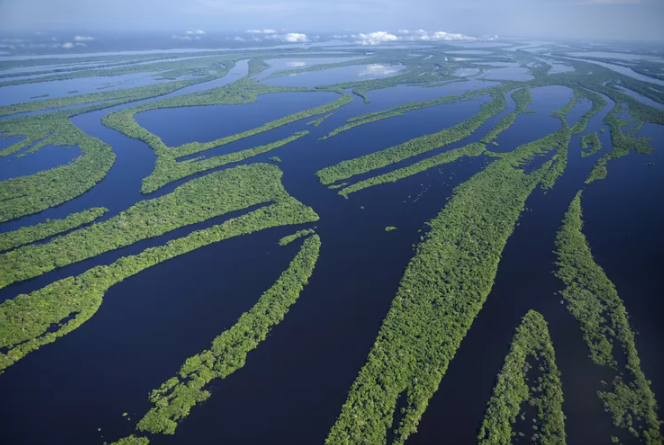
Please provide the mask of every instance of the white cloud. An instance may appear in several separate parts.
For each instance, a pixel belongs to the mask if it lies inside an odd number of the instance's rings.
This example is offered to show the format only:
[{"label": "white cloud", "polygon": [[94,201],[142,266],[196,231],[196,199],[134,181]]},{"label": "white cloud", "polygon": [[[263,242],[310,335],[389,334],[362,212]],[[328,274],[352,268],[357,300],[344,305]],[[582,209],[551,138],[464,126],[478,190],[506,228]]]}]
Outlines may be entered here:
[{"label": "white cloud", "polygon": [[431,33],[422,29],[416,30],[402,30],[397,31],[397,34],[402,35],[401,39],[408,41],[472,41],[479,40],[477,38],[457,33],[450,33],[442,31],[439,31]]},{"label": "white cloud", "polygon": [[355,42],[361,45],[377,45],[381,43],[397,41],[401,39],[397,36],[387,32],[381,31],[365,34],[361,33],[353,36]]},{"label": "white cloud", "polygon": [[234,41],[243,42],[245,41],[245,39],[241,37],[237,36],[233,38]]},{"label": "white cloud", "polygon": [[286,34],[271,34],[266,36],[265,38],[270,40],[281,41],[291,43],[302,43],[310,41],[306,34],[298,33],[288,33]]},{"label": "white cloud", "polygon": [[74,37],[74,41],[81,42],[86,41],[90,41],[95,40],[95,38],[90,36],[85,36],[77,35]]},{"label": "white cloud", "polygon": [[276,30],[272,29],[265,29],[261,30],[257,29],[249,29],[245,31],[246,33],[255,34],[276,34],[277,32]]},{"label": "white cloud", "polygon": [[196,30],[188,30],[184,33],[186,34],[191,35],[201,35],[207,33],[203,30],[200,29]]},{"label": "white cloud", "polygon": [[477,38],[468,36],[463,34],[453,33],[448,33],[443,31],[439,31],[434,33],[431,37],[432,40],[447,41],[473,41],[478,40]]},{"label": "white cloud", "polygon": [[75,45],[71,42],[67,42],[63,44],[62,43],[62,48],[67,49],[72,49],[74,46]]},{"label": "white cloud", "polygon": [[80,47],[86,47],[88,46],[84,43],[80,42],[78,42],[74,43],[75,46]]},{"label": "white cloud", "polygon": [[285,64],[287,67],[298,68],[304,67],[308,64],[304,61],[290,61]]},{"label": "white cloud", "polygon": [[287,42],[295,43],[296,42],[307,42],[308,38],[306,34],[298,33],[289,33],[284,36],[284,40]]},{"label": "white cloud", "polygon": [[181,40],[192,40],[192,37],[187,35],[185,36],[172,35],[173,40],[174,39]]}]

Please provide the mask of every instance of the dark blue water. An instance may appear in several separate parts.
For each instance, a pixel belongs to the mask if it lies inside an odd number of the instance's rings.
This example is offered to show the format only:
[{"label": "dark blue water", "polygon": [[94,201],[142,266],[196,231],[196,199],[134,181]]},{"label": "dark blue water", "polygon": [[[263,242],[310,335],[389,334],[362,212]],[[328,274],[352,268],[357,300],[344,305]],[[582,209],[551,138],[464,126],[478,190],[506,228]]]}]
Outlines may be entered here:
[{"label": "dark blue water", "polygon": [[[407,103],[413,101],[425,101],[448,96],[458,96],[472,90],[488,88],[497,85],[497,83],[471,80],[454,82],[442,86],[434,87],[421,87],[402,85],[389,88],[370,91],[364,94],[369,98],[370,102],[366,107],[371,107],[371,103],[381,99],[380,106],[389,108]],[[372,109],[371,111],[377,111]]]},{"label": "dark blue water", "polygon": [[[146,197],[140,192],[141,180],[153,171],[156,156],[150,147],[143,143],[125,136],[102,125],[101,120],[106,114],[139,104],[179,95],[203,91],[207,88],[217,88],[243,77],[247,72],[247,61],[240,61],[225,77],[209,82],[193,85],[163,96],[78,115],[72,118],[72,122],[88,134],[110,145],[116,156],[115,162],[106,177],[92,189],[82,195],[59,206],[12,221],[0,224],[0,232],[10,231],[22,226],[37,224],[49,219],[61,219],[72,213],[97,206],[104,206],[110,210],[103,218],[108,218],[127,208]],[[173,190],[176,184],[150,194],[150,198],[160,196]]]},{"label": "dark blue water", "polygon": [[279,93],[260,95],[255,102],[235,105],[222,105],[169,108],[146,111],[135,115],[136,121],[143,127],[160,137],[169,146],[176,146],[193,141],[206,142],[252,129],[282,117],[331,102],[338,98],[338,94],[327,92],[299,92],[295,93]]},{"label": "dark blue water", "polygon": [[638,135],[653,138],[654,155],[641,155],[634,153],[607,164],[608,175],[605,180],[598,181],[585,190],[583,205],[586,234],[596,260],[616,286],[629,314],[632,329],[637,332],[636,345],[646,377],[652,381],[652,388],[661,404],[664,396],[664,359],[661,342],[664,332],[661,316],[664,312],[664,302],[659,296],[664,288],[664,277],[661,273],[661,254],[664,250],[664,239],[659,235],[664,217],[664,208],[661,204],[664,200],[664,127],[647,123]]},{"label": "dark blue water", "polygon": [[[292,431],[276,433],[287,417],[295,415],[317,427],[303,430],[294,442],[321,442],[368,350],[393,297],[400,276],[421,233],[424,222],[434,216],[453,187],[479,169],[479,160],[460,162],[453,178],[433,171],[407,179],[397,188],[370,190],[376,195],[365,202],[346,200],[319,185],[314,175],[316,170],[343,159],[346,151],[316,143],[314,137],[295,141],[277,154],[283,159],[284,185],[294,196],[318,210],[322,220],[315,225],[323,240],[322,258],[309,285],[286,320],[251,358],[247,367],[228,380],[213,385],[218,405],[205,404],[228,419],[224,429],[244,417],[231,442],[262,443],[271,438],[289,437]],[[8,396],[0,411],[16,420],[3,435],[13,441],[43,443],[55,438],[78,443],[100,443],[98,426],[107,438],[117,438],[129,431],[129,422],[121,417],[122,411],[131,413],[134,420],[148,408],[145,394],[175,373],[185,358],[208,346],[213,337],[229,327],[277,277],[297,250],[296,244],[285,249],[276,247],[276,240],[296,229],[284,228],[221,243],[163,264],[126,281],[110,290],[99,313],[72,335],[53,344],[46,357],[41,350],[6,372],[0,380],[0,391]],[[216,436],[219,422],[208,424],[213,430],[196,427],[197,422],[208,422],[203,406],[175,438],[161,438],[157,441],[206,442]],[[45,276],[3,290],[6,295],[41,287],[47,281]],[[247,392],[239,379],[249,378],[249,385],[266,385],[272,390],[258,411],[255,397],[262,398],[268,394],[257,391]],[[110,140],[92,122],[100,118],[92,113],[77,117],[76,124]],[[97,259],[50,274],[49,280],[81,271],[101,261]],[[33,403],[14,403],[18,388],[34,387]],[[243,414],[250,408],[270,423],[264,429],[250,427],[255,422]],[[40,431],[25,431],[27,412],[44,420]],[[299,409],[274,415],[274,408],[289,397]],[[323,387],[317,396],[307,390],[285,396],[302,385]],[[68,409],[52,414],[54,402],[66,396]],[[445,115],[431,110],[439,127],[449,126]],[[356,138],[348,152],[357,152],[365,142]],[[354,326],[343,336],[339,336],[339,326]],[[384,232],[387,225],[399,226],[398,232]],[[133,248],[137,250],[158,242],[151,240]],[[58,368],[44,377],[44,366]],[[105,368],[103,376],[90,371],[99,367]],[[384,135],[382,145],[390,144],[389,135]],[[115,134],[116,142],[129,142]],[[211,276],[221,287],[210,285]],[[65,385],[56,384],[68,375]],[[57,387],[53,393],[42,388]],[[28,384],[39,376],[40,383]],[[331,370],[335,379],[325,377]],[[264,161],[271,153],[257,158]],[[110,183],[118,183],[109,175]]]},{"label": "dark blue water", "polygon": [[5,149],[19,142],[24,139],[25,139],[25,136],[6,136],[6,133],[0,133],[0,151]]},{"label": "dark blue water", "polygon": [[[573,138],[566,172],[551,191],[535,190],[526,203],[526,208],[504,250],[493,289],[457,353],[422,419],[418,433],[409,440],[408,444],[461,443],[476,443],[476,436],[494,386],[496,375],[501,369],[516,327],[529,309],[538,310],[547,320],[556,352],[556,361],[561,372],[565,401],[566,426],[569,444],[602,444],[607,442],[607,431],[613,431],[611,424],[595,394],[603,375],[591,362],[576,322],[560,302],[561,297],[553,294],[562,289],[562,283],[553,276],[555,257],[553,253],[555,236],[569,204],[583,183],[599,154],[589,158],[580,158],[580,135]],[[569,100],[565,93],[572,91],[561,87],[554,87],[562,89],[562,98],[555,94],[541,96],[533,89],[533,107],[543,114],[560,108]],[[607,100],[607,105],[602,112],[592,118],[587,131],[598,131],[602,119],[614,105]],[[531,141],[541,137],[539,129],[533,126],[532,130]],[[550,97],[551,101],[539,101],[540,97]],[[555,92],[546,88],[543,92]]]},{"label": "dark blue water", "polygon": [[26,147],[13,155],[0,159],[0,181],[21,176],[29,175],[56,167],[70,162],[82,154],[78,147],[60,146],[56,146],[49,144],[39,149],[38,151],[25,154],[31,147]]},{"label": "dark blue water", "polygon": [[561,128],[561,121],[549,114],[563,107],[569,102],[573,94],[572,90],[566,87],[558,86],[531,88],[532,104],[526,109],[535,111],[535,113],[525,113],[518,116],[512,126],[500,134],[495,140],[496,145],[489,145],[490,150],[501,152],[508,152],[523,144],[539,139]]},{"label": "dark blue water", "polygon": [[[282,322],[258,348],[249,354],[245,368],[211,386],[212,397],[181,423],[175,436],[152,438],[153,444],[271,443],[322,444],[372,344],[426,223],[442,209],[454,186],[468,179],[488,161],[482,158],[463,159],[390,184],[369,188],[344,199],[317,183],[316,170],[449,127],[472,116],[489,97],[424,109],[347,131],[325,141],[317,140],[350,117],[416,100],[430,100],[471,82],[460,82],[437,88],[400,87],[369,92],[371,103],[365,106],[360,97],[336,112],[317,128],[297,122],[209,151],[218,154],[270,142],[306,128],[310,135],[243,163],[265,161],[274,154],[282,158],[283,182],[290,194],[316,210],[322,220],[304,227],[315,227],[322,240],[321,257],[308,286]],[[28,356],[0,376],[0,415],[3,419],[0,442],[12,444],[78,443],[99,444],[128,435],[149,407],[147,394],[176,373],[185,359],[209,346],[212,339],[235,322],[277,278],[298,250],[299,242],[280,248],[276,241],[301,227],[271,229],[208,246],[149,269],[110,288],[98,313],[78,330]],[[561,284],[553,275],[553,241],[567,207],[598,157],[611,148],[607,132],[600,135],[605,150],[590,158],[579,157],[581,135],[573,137],[568,168],[552,192],[535,191],[504,253],[494,287],[423,418],[419,431],[407,443],[473,443],[516,325],[529,308],[540,311],[549,323],[563,380],[568,444],[604,444],[612,427],[595,394],[600,374],[589,358],[576,323],[560,303]],[[663,176],[661,127],[646,126],[640,134],[655,137],[656,157],[632,155],[609,164],[609,177],[586,188],[584,199],[585,230],[597,261],[616,285],[630,313],[644,370],[660,400],[663,393],[661,346],[662,281],[660,266]],[[89,192],[61,206],[0,226],[0,231],[63,216],[94,206],[107,206],[112,215],[141,199],[140,180],[151,172],[156,158],[148,146],[100,125],[100,120],[110,109],[74,117],[74,125],[112,145],[118,159],[106,178]],[[561,86],[532,89],[534,114],[519,115],[514,126],[499,136],[500,149],[509,150],[559,129],[560,122],[547,114],[566,105],[572,91]],[[196,119],[187,123],[189,114],[164,118],[157,129],[180,128],[182,142],[230,135],[254,118],[222,110],[233,107],[201,107]],[[53,281],[214,224],[235,215],[226,215],[112,252],[0,290],[0,300],[37,289]],[[372,173],[382,173],[479,139],[516,106],[508,94],[508,108],[462,141]],[[289,94],[274,94],[234,109],[256,106],[272,96],[271,111],[291,106]],[[586,133],[598,130],[613,104],[607,100],[608,106],[591,120]],[[581,103],[569,114],[570,126],[589,105]],[[163,195],[184,181],[178,181],[148,197]],[[196,121],[205,119],[210,128],[198,126]],[[185,92],[204,90],[199,84]],[[399,230],[384,232],[390,224]]]}]

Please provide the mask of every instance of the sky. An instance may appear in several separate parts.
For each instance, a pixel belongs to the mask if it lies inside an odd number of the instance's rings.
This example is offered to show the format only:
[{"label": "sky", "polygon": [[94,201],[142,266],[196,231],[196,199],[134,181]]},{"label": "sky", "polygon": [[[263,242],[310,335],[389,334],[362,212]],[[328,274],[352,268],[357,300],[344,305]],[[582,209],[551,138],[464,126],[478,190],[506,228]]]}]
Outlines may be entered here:
[{"label": "sky", "polygon": [[430,32],[440,31],[470,35],[486,35],[578,39],[664,41],[664,0],[0,0],[0,29],[6,31],[84,31],[90,34],[103,31],[158,31],[183,33],[193,30],[215,33],[245,32],[249,29],[274,30],[281,34],[351,33],[394,32],[399,29],[424,29]]}]

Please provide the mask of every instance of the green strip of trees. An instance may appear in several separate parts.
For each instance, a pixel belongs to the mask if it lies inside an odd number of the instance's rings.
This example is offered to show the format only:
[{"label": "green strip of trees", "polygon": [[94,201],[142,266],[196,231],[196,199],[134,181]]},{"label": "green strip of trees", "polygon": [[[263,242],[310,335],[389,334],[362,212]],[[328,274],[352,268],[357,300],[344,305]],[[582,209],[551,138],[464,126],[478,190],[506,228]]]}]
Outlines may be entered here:
[{"label": "green strip of trees", "polygon": [[[563,395],[560,373],[555,362],[555,352],[544,317],[536,311],[530,310],[523,318],[521,323],[517,328],[503,366],[497,378],[478,437],[480,445],[511,445],[515,436],[527,436],[534,443],[553,445],[564,445],[566,436],[564,423],[565,417],[562,409]],[[528,425],[533,430],[528,432],[516,431],[514,426],[520,413],[524,416],[523,407],[524,402],[535,408],[536,414]],[[534,377],[533,365],[537,366],[538,376]]]},{"label": "green strip of trees", "polygon": [[485,153],[485,145],[481,143],[472,143],[466,146],[441,153],[430,157],[406,167],[399,169],[361,181],[341,189],[338,193],[346,198],[352,193],[374,186],[387,183],[393,183],[399,180],[419,173],[434,167],[450,163],[462,157],[475,157]]},{"label": "green strip of trees", "polygon": [[535,112],[526,109],[532,100],[529,88],[522,88],[524,89],[519,89],[513,92],[511,96],[516,105],[516,109],[500,120],[487,136],[482,139],[482,142],[487,143],[494,143],[495,139],[503,132],[513,125],[517,117],[521,114]]},{"label": "green strip of trees", "polygon": [[239,162],[262,154],[283,146],[308,134],[308,131],[301,131],[294,134],[290,137],[267,144],[240,151],[208,158],[201,159],[197,158],[179,162],[174,158],[166,154],[157,158],[154,171],[147,177],[142,180],[142,192],[147,194],[153,192],[170,183],[189,176],[229,164]]},{"label": "green strip of trees", "polygon": [[[527,144],[507,153],[455,189],[455,194],[440,213],[429,224],[430,230],[419,245],[402,278],[399,289],[364,365],[351,388],[346,402],[326,441],[326,445],[339,445],[351,443],[385,443],[388,427],[394,430],[393,444],[403,444],[416,430],[421,417],[467,332],[492,288],[501,254],[532,191],[544,179],[560,171],[550,169],[555,161],[549,160],[536,170],[526,175],[521,166],[534,157],[548,153],[553,147],[544,139],[537,143]],[[398,397],[403,393],[407,400],[399,425],[392,424]]]},{"label": "green strip of trees", "polygon": [[46,115],[38,115],[15,119],[0,120],[0,133],[4,132],[6,136],[27,135],[26,139],[11,147],[14,151],[39,140],[61,146],[77,146],[84,154],[68,164],[26,176],[17,177],[0,182],[0,223],[39,212],[68,201],[86,192],[104,178],[114,162],[115,156],[110,146],[86,134],[70,122],[68,114],[60,112]]},{"label": "green strip of trees", "polygon": [[597,392],[607,412],[611,415],[614,425],[625,430],[648,445],[662,445],[664,439],[660,431],[661,423],[657,415],[657,403],[649,382],[642,370],[635,343],[635,336],[630,326],[627,311],[614,285],[594,259],[583,231],[581,196],[579,191],[570,205],[556,239],[557,270],[554,274],[566,284],[562,294],[568,310],[579,323],[593,362],[614,376],[611,382],[602,382],[602,389]]},{"label": "green strip of trees", "polygon": [[333,137],[342,132],[347,131],[358,126],[369,124],[380,120],[403,115],[405,113],[416,110],[452,103],[474,99],[489,93],[484,90],[473,90],[458,96],[444,96],[440,98],[428,101],[419,102],[415,101],[385,110],[381,110],[349,118],[346,124],[334,129],[329,133],[321,138],[323,140]]},{"label": "green strip of trees", "polygon": [[377,169],[458,141],[470,135],[491,117],[499,113],[507,107],[503,92],[495,90],[491,93],[493,100],[481,106],[480,112],[472,118],[439,132],[412,139],[404,143],[373,153],[350,160],[344,161],[336,165],[322,169],[316,173],[321,183],[326,185]]},{"label": "green strip of trees", "polygon": [[294,234],[288,235],[284,237],[279,240],[278,244],[283,247],[302,237],[304,237],[315,233],[314,229],[305,229],[295,232]]},{"label": "green strip of trees", "polygon": [[211,218],[259,204],[282,199],[288,196],[280,181],[282,174],[278,167],[268,164],[254,164],[212,173],[179,186],[172,193],[154,199],[141,201],[110,219],[72,232],[44,244],[24,246],[0,255],[0,288],[16,282],[36,277],[50,271],[150,238],[161,235],[181,227],[201,222]]},{"label": "green strip of trees", "polygon": [[296,225],[317,221],[319,217],[313,210],[290,196],[282,196],[274,203],[207,229],[196,231],[184,237],[172,240],[161,246],[149,248],[136,255],[122,257],[111,265],[95,267],[77,276],[59,280],[41,289],[3,302],[0,306],[0,371],[14,364],[30,353],[77,329],[97,312],[108,289],[115,284],[150,267],[205,246],[238,236],[277,226]]},{"label": "green strip of trees", "polygon": [[257,348],[260,343],[264,341],[271,330],[283,320],[289,309],[297,300],[312,274],[319,255],[320,239],[315,233],[304,241],[300,250],[287,269],[248,312],[244,313],[234,325],[213,340],[211,348],[187,359],[176,376],[171,378],[150,394],[150,402],[154,405],[138,423],[137,430],[154,434],[174,434],[178,423],[190,414],[191,408],[209,398],[211,393],[204,388],[214,379],[224,379],[244,366],[248,353]]},{"label": "green strip of trees", "polygon": [[99,208],[93,208],[80,212],[71,214],[64,219],[54,220],[47,220],[46,222],[32,226],[22,227],[13,231],[0,234],[0,252],[8,250],[56,235],[71,230],[98,219],[109,210],[100,206]]},{"label": "green strip of trees", "polygon": [[631,152],[635,152],[641,154],[653,154],[654,150],[650,144],[651,139],[643,137],[636,137],[632,135],[623,133],[621,129],[632,122],[619,118],[618,114],[622,108],[622,102],[617,102],[612,110],[606,117],[604,121],[610,126],[610,134],[613,147],[610,151],[599,158],[596,162],[591,172],[586,180],[586,185],[598,180],[605,179],[608,173],[606,165],[609,161],[621,158],[627,155]]}]

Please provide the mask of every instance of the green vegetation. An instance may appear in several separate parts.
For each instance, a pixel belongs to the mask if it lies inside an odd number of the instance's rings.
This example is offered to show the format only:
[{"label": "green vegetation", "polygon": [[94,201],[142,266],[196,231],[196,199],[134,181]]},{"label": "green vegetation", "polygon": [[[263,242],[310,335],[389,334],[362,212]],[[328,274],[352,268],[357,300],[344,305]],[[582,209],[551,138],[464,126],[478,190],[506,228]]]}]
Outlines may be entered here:
[{"label": "green vegetation", "polygon": [[[41,77],[7,80],[0,82],[0,87],[23,84],[38,83],[79,78],[96,77],[108,77],[140,73],[154,73],[154,78],[169,79],[175,79],[180,76],[189,75],[195,76],[208,75],[208,70],[223,69],[228,62],[229,56],[202,56],[198,57],[180,60],[158,61],[147,64],[137,63],[99,69],[75,70],[64,73],[56,73]],[[35,97],[43,97],[49,95],[43,95]]]},{"label": "green vegetation", "polygon": [[[514,425],[521,410],[522,404],[526,402],[536,409],[537,417],[531,427],[536,431],[530,436],[533,442],[550,445],[565,445],[564,415],[562,409],[563,397],[560,373],[555,362],[555,354],[546,322],[541,314],[531,310],[524,317],[517,329],[503,367],[497,379],[478,438],[480,445],[510,445],[517,434],[514,430]],[[541,374],[533,380],[533,359]]]},{"label": "green vegetation", "polygon": [[615,287],[603,270],[594,260],[590,248],[582,230],[581,191],[571,203],[556,239],[557,275],[567,287],[561,292],[570,313],[577,319],[594,363],[613,374],[613,381],[609,383],[603,382],[603,389],[597,393],[607,411],[611,414],[615,426],[625,429],[632,435],[650,445],[661,445],[664,440],[660,432],[661,421],[657,417],[657,405],[655,397],[642,370],[635,343],[635,336],[630,327],[627,312]]},{"label": "green vegetation", "polygon": [[[360,181],[340,190],[339,194],[347,198],[349,194],[372,186],[390,182],[395,182],[401,179],[421,172],[433,167],[446,164],[454,161],[463,156],[475,157],[483,154],[493,157],[502,157],[506,154],[487,152],[483,143],[471,143],[466,146],[448,151],[425,159],[406,167]],[[552,159],[551,171],[542,180],[542,188],[550,189],[558,176],[564,171],[567,161],[567,152],[571,136],[571,132],[565,120],[565,110],[572,109],[568,105],[555,113],[560,118],[563,124],[561,129],[539,140],[524,145],[524,151],[534,150],[538,152],[543,144],[558,149]],[[524,103],[525,95],[521,95],[519,102]],[[341,166],[345,162],[350,163],[355,160],[343,162],[334,167]],[[317,173],[319,177],[327,168]],[[425,140],[430,136],[424,136]],[[334,185],[329,188],[336,188]]]},{"label": "green vegetation", "polygon": [[282,238],[278,241],[279,246],[285,246],[302,237],[310,235],[315,233],[316,232],[312,229],[306,229],[298,231],[296,233],[286,236]]},{"label": "green vegetation", "polygon": [[148,445],[149,443],[149,439],[140,437],[137,437],[133,435],[130,436],[125,438],[123,438],[111,444],[112,445]]},{"label": "green vegetation", "polygon": [[582,149],[581,154],[582,157],[587,157],[595,154],[599,152],[602,148],[602,144],[596,132],[595,132],[584,135],[581,140],[581,145]]},{"label": "green vegetation", "polygon": [[273,156],[269,158],[269,160],[275,163],[280,163],[283,161],[277,156]]},{"label": "green vegetation", "polygon": [[70,118],[76,115],[132,101],[145,99],[173,92],[187,86],[221,77],[229,71],[224,69],[214,76],[110,92],[59,98],[0,107],[0,116],[52,108],[100,102],[83,108],[64,110],[4,120],[0,120],[0,133],[5,137],[25,135],[25,139],[1,151],[0,156],[6,156],[14,153],[23,148],[36,143],[30,151],[35,151],[47,144],[67,146],[78,146],[84,155],[68,164],[29,176],[10,179],[0,183],[0,223],[38,212],[63,203],[86,192],[104,178],[114,162],[115,156],[110,147],[97,139],[89,136],[80,130],[70,122]]},{"label": "green vegetation", "polygon": [[307,125],[314,125],[312,126],[317,127],[321,124],[329,117],[335,113],[328,113],[328,114],[322,117],[311,121],[306,124]]},{"label": "green vegetation", "polygon": [[572,128],[572,134],[575,135],[579,134],[585,130],[590,119],[606,106],[606,101],[597,93],[585,89],[575,88],[574,91],[575,96],[580,99],[585,98],[591,101],[592,105],[590,110],[583,114],[580,119]]},{"label": "green vegetation", "polygon": [[[102,302],[105,292],[113,285],[150,267],[204,246],[242,235],[273,227],[308,223],[320,219],[314,211],[286,194],[279,183],[264,185],[265,195],[272,194],[271,198],[266,196],[264,202],[275,200],[274,204],[261,207],[247,214],[233,218],[221,224],[194,232],[184,237],[172,240],[161,246],[149,248],[136,255],[122,257],[111,265],[95,267],[75,277],[69,277],[55,282],[39,290],[7,300],[0,305],[0,371],[12,365],[29,353],[66,335],[79,327],[96,313]],[[280,192],[270,193],[270,188],[278,188]],[[242,199],[243,189],[238,190]]]},{"label": "green vegetation", "polygon": [[523,88],[513,92],[511,96],[516,104],[516,109],[505,117],[493,128],[489,134],[482,139],[482,142],[487,143],[491,143],[496,139],[498,135],[508,129],[515,121],[520,114],[534,112],[526,109],[532,100],[529,88]]},{"label": "green vegetation", "polygon": [[134,117],[137,112],[169,107],[210,105],[217,104],[239,104],[255,101],[257,95],[273,92],[296,91],[312,91],[307,89],[291,89],[279,87],[270,87],[259,85],[244,78],[232,84],[200,93],[195,93],[147,103],[136,107],[123,109],[105,116],[101,123],[118,131],[129,137],[143,141],[151,147],[159,157],[153,173],[143,180],[142,193],[150,193],[171,182],[201,171],[245,159],[281,146],[307,134],[307,132],[299,132],[287,139],[251,149],[203,160],[195,159],[177,163],[177,159],[221,146],[316,115],[333,111],[352,101],[352,96],[345,94],[329,103],[286,116],[250,130],[204,143],[192,142],[176,147],[167,147],[160,138],[138,125]]},{"label": "green vegetation", "polygon": [[458,96],[444,96],[440,98],[432,100],[420,102],[415,101],[385,110],[381,110],[349,118],[346,124],[333,130],[325,136],[320,139],[324,140],[332,137],[342,132],[347,131],[358,126],[369,124],[381,120],[402,115],[407,112],[441,105],[474,99],[486,94],[490,94],[488,90],[473,90]]},{"label": "green vegetation", "polygon": [[72,214],[61,220],[47,220],[46,222],[32,226],[22,227],[13,231],[0,234],[0,252],[50,237],[76,228],[93,221],[104,215],[109,210],[105,208],[92,208],[81,212]]},{"label": "green vegetation", "polygon": [[55,269],[96,256],[102,253],[130,245],[141,240],[161,235],[181,227],[201,222],[214,217],[285,197],[287,193],[280,184],[281,172],[277,167],[267,164],[254,164],[218,172],[193,180],[178,187],[174,192],[155,199],[141,201],[110,219],[56,238],[45,244],[23,246],[0,256],[0,288],[16,282],[35,277]]},{"label": "green vegetation", "polygon": [[[88,104],[94,107],[104,108],[124,103],[151,98],[171,93],[188,86],[206,82],[222,77],[228,73],[228,69],[222,69],[217,74],[190,79],[169,82],[146,86],[122,89],[72,96],[68,96],[12,105],[0,106],[0,116],[57,108]],[[62,110],[73,116],[87,111],[84,108],[74,110]]]},{"label": "green vegetation", "polygon": [[25,139],[0,152],[0,156],[11,154],[36,142],[33,151],[47,144],[63,146],[78,146],[84,154],[68,164],[33,174],[10,179],[0,182],[0,223],[29,215],[63,203],[84,193],[104,178],[114,162],[115,157],[110,146],[84,133],[71,123],[68,114],[58,112],[45,115],[38,115],[14,119],[0,120],[0,133],[4,132],[4,136],[27,135]]},{"label": "green vegetation", "polygon": [[347,185],[349,183],[345,182],[340,182],[342,183],[333,184],[335,185],[330,185],[328,188],[332,190],[341,188]]},{"label": "green vegetation", "polygon": [[496,90],[491,93],[493,98],[492,102],[482,105],[479,114],[463,122],[439,132],[412,139],[404,143],[388,148],[384,150],[342,162],[336,165],[321,170],[316,173],[321,183],[326,185],[383,167],[458,141],[470,135],[491,117],[505,109],[506,105],[504,94]]},{"label": "green vegetation", "polygon": [[609,125],[610,129],[610,134],[613,147],[610,151],[599,158],[586,180],[587,185],[597,180],[605,178],[608,172],[606,166],[609,161],[623,157],[627,155],[632,151],[641,154],[651,154],[655,152],[650,145],[650,138],[638,137],[623,134],[621,129],[631,123],[616,116],[620,109],[621,105],[619,101],[605,119],[605,123]]},{"label": "green vegetation", "polygon": [[481,143],[473,143],[460,148],[450,150],[434,156],[432,156],[409,166],[367,179],[346,187],[339,191],[339,194],[347,198],[349,194],[377,185],[396,182],[401,179],[417,174],[430,168],[450,163],[462,157],[466,156],[473,157],[481,155],[485,152],[485,146]]},{"label": "green vegetation", "polygon": [[397,227],[393,226],[387,226],[386,228],[385,226],[385,231],[388,232],[397,230]]},{"label": "green vegetation", "polygon": [[[517,222],[526,200],[538,183],[545,181],[550,185],[562,171],[551,167],[564,162],[552,159],[527,175],[521,167],[535,156],[543,155],[552,150],[549,137],[521,146],[511,152],[502,154],[484,170],[456,188],[454,196],[434,219],[428,223],[430,230],[418,247],[402,278],[399,289],[364,365],[352,387],[338,419],[328,435],[326,445],[357,443],[385,443],[388,427],[395,430],[394,445],[403,444],[416,430],[419,421],[456,351],[491,290],[502,251]],[[407,400],[399,425],[392,425],[397,400],[402,393]]]},{"label": "green vegetation", "polygon": [[0,223],[38,212],[63,203],[76,197],[87,191],[103,179],[113,164],[115,157],[110,147],[100,141],[85,134],[70,122],[70,118],[76,115],[105,108],[123,103],[145,99],[173,92],[187,86],[221,77],[229,70],[221,70],[217,75],[200,78],[104,93],[98,93],[38,101],[0,107],[0,116],[58,107],[63,107],[98,102],[102,102],[87,107],[15,118],[0,121],[0,131],[5,137],[21,135],[26,135],[25,139],[1,151],[0,156],[6,156],[32,144],[37,143],[30,151],[35,151],[47,144],[70,146],[78,146],[85,155],[68,164],[29,176],[14,178],[0,183],[0,201],[4,203],[0,208]]},{"label": "green vegetation", "polygon": [[211,348],[187,359],[177,375],[167,381],[151,393],[150,402],[154,405],[136,426],[138,430],[155,434],[173,434],[179,422],[189,415],[191,408],[209,398],[211,393],[204,388],[214,379],[223,379],[243,367],[249,352],[257,348],[266,338],[271,329],[283,320],[289,309],[297,300],[312,274],[319,255],[320,238],[314,234],[305,240],[299,252],[291,262],[287,270],[283,272],[274,285],[263,294],[254,307],[240,317],[236,324],[214,339]]},{"label": "green vegetation", "polygon": [[636,137],[637,132],[641,131],[642,130],[644,126],[644,122],[639,122],[630,129],[626,130],[626,135],[630,137]]},{"label": "green vegetation", "polygon": [[562,118],[566,117],[569,113],[576,105],[578,103],[579,97],[577,93],[577,89],[574,89],[573,93],[574,93],[570,101],[562,108],[554,111],[550,114],[555,117]]},{"label": "green vegetation", "polygon": [[280,87],[268,87],[255,84],[245,78],[232,84],[202,93],[195,93],[147,103],[136,107],[123,109],[105,116],[102,121],[103,124],[135,139],[141,140],[147,144],[160,156],[166,155],[178,158],[194,154],[217,147],[319,114],[328,113],[341,107],[352,101],[352,96],[343,93],[339,98],[326,104],[280,118],[250,130],[204,143],[196,142],[187,143],[177,147],[167,147],[161,139],[138,125],[134,118],[135,113],[162,108],[224,104],[233,105],[251,102],[256,100],[257,95],[275,92],[302,91],[312,91],[308,89],[292,89]]},{"label": "green vegetation", "polygon": [[[202,172],[229,164],[238,162],[270,151],[285,145],[308,134],[307,131],[298,132],[287,138],[260,146],[240,151],[208,158],[196,158],[178,162],[177,160],[172,157],[166,155],[158,157],[156,162],[155,169],[151,175],[143,179],[142,184],[142,193],[150,193],[174,181]],[[280,162],[281,160],[276,156],[269,159],[274,162]]]}]

